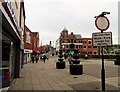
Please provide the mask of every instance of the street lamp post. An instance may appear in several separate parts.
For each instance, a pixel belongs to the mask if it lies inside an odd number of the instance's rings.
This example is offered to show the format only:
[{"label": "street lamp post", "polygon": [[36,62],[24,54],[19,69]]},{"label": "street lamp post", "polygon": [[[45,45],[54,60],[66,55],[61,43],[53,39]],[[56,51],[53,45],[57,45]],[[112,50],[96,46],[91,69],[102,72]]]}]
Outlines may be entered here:
[{"label": "street lamp post", "polygon": [[53,49],[54,47],[54,40],[53,42]]},{"label": "street lamp post", "polygon": [[[103,32],[103,31],[107,30],[109,26],[109,20],[108,21],[107,17],[103,16],[111,13],[109,12],[103,12],[99,15],[94,17],[95,19],[96,17],[96,19],[95,23],[97,28],[101,31],[102,34]],[[101,51],[102,57],[102,63],[101,76],[101,80],[102,84],[101,82],[102,86],[102,91],[105,91],[105,74],[104,61],[103,48],[103,46],[101,46],[102,53]],[[104,20],[102,19],[103,21],[107,20],[107,22],[108,24],[107,24],[104,26],[105,25],[101,26],[102,25],[98,26],[99,22],[98,24],[99,21],[98,18],[105,18]],[[101,23],[101,20],[100,21]],[[104,24],[104,23],[103,22],[103,24]],[[100,29],[100,27],[101,27],[101,28]],[[103,28],[102,29],[102,27],[103,27]]]}]

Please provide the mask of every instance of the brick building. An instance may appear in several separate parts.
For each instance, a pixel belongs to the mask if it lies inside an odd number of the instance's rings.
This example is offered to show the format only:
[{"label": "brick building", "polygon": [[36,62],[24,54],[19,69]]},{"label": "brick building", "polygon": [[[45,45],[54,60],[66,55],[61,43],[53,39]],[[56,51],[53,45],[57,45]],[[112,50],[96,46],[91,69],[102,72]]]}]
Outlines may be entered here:
[{"label": "brick building", "polygon": [[33,54],[40,54],[40,50],[39,41],[39,32],[32,32],[32,37],[33,35],[32,40],[32,46]]},{"label": "brick building", "polygon": [[35,54],[40,54],[41,49],[39,45],[39,32],[31,32],[29,28],[26,26],[25,25],[24,38],[24,43],[25,41],[24,46],[24,63],[26,63],[32,60],[31,59],[32,54],[37,55]]},{"label": "brick building", "polygon": [[87,54],[98,55],[98,47],[96,46],[92,46],[92,38],[83,38],[82,43],[83,43],[82,47],[82,51],[79,52],[82,54]]},{"label": "brick building", "polygon": [[48,53],[50,51],[50,47],[52,46],[49,45],[44,45],[39,48],[41,48],[40,51],[41,54],[46,53]]},{"label": "brick building", "polygon": [[67,53],[71,52],[72,51],[77,52],[75,53],[86,54],[93,54],[97,55],[98,53],[98,49],[97,51],[98,48],[94,46],[92,46],[92,38],[81,38],[83,37],[79,34],[74,34],[72,31],[69,35],[68,32],[68,31],[65,27],[62,32],[61,31],[59,39],[57,39],[56,44],[56,50],[60,50],[60,49]]},{"label": "brick building", "polygon": [[26,25],[25,25],[24,38],[24,63],[26,63],[30,61],[31,61],[31,54],[33,53],[32,44],[33,44],[32,41],[33,38],[32,33]]}]

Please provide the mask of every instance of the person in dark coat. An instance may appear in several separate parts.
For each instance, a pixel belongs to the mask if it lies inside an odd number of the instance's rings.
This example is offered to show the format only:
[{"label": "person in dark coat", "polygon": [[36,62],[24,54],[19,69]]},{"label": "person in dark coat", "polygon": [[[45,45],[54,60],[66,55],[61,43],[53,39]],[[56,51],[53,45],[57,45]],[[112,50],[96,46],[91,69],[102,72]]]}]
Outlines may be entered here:
[{"label": "person in dark coat", "polygon": [[36,60],[36,64],[38,62],[39,58],[39,56],[37,54],[35,58]]},{"label": "person in dark coat", "polygon": [[44,64],[47,58],[45,54],[43,57],[44,62]]},{"label": "person in dark coat", "polygon": [[34,63],[34,59],[35,57],[33,53],[32,58],[32,63]]}]

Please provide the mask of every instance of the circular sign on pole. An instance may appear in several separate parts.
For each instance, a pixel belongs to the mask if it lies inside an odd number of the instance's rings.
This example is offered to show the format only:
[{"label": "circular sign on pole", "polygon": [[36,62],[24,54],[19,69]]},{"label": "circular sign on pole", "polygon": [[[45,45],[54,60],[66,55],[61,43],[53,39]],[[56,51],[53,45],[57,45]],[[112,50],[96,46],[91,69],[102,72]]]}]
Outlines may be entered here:
[{"label": "circular sign on pole", "polygon": [[102,31],[104,31],[108,29],[110,24],[110,23],[107,17],[103,16],[98,16],[95,21],[95,24],[98,29]]}]

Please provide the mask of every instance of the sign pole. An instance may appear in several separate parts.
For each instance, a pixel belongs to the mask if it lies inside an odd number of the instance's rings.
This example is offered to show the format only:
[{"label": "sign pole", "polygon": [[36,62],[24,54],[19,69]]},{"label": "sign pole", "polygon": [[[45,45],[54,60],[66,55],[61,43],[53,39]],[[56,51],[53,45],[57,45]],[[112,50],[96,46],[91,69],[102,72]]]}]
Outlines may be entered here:
[{"label": "sign pole", "polygon": [[[96,27],[101,31],[101,35],[103,32],[104,31],[108,29],[110,24],[108,18],[103,15],[110,14],[110,12],[101,12],[103,13],[98,16],[95,16],[96,19],[95,22]],[[102,54],[102,62],[101,75],[101,81],[102,87],[102,91],[105,91],[105,74],[104,61],[104,57],[103,52],[104,54],[103,50],[103,46],[101,46]],[[104,39],[105,39],[105,38],[104,37]]]},{"label": "sign pole", "polygon": [[[102,87],[102,91],[105,91],[105,74],[104,61],[104,57],[103,52],[104,54],[103,50],[103,46],[101,46],[102,54],[102,63],[101,76]],[[103,33],[103,31],[100,32]]]},{"label": "sign pole", "polygon": [[103,46],[101,47],[102,51],[102,64],[101,75],[102,87],[102,91],[105,91],[105,74],[104,61],[103,48]]}]

